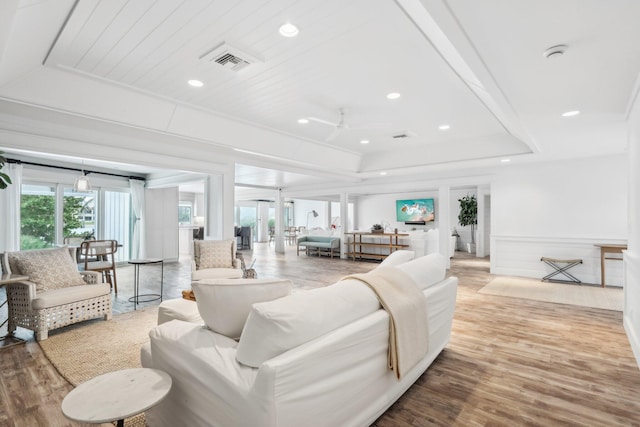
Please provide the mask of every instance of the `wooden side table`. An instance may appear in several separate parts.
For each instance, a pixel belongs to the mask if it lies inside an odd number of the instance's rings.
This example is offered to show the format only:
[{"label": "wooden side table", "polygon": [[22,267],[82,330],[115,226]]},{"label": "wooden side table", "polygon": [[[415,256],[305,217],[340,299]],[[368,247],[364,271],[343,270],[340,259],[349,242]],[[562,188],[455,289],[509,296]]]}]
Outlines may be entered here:
[{"label": "wooden side table", "polygon": [[117,427],[124,427],[124,419],[139,414],[152,407],[164,399],[171,389],[172,379],[168,374],[160,370],[145,368],[134,368],[111,372],[98,376],[80,385],[67,394],[62,403],[62,412],[68,418],[75,421],[96,424],[117,421]]},{"label": "wooden side table", "polygon": [[[18,274],[2,274],[0,277],[0,287],[4,286],[10,283],[20,282],[28,280],[29,276]],[[24,343],[24,340],[21,339],[14,336],[10,333],[6,333],[8,334],[0,338],[0,349],[12,346],[17,344]],[[0,323],[0,329],[8,322],[8,317]],[[0,303],[0,308],[8,304],[8,299]]]},{"label": "wooden side table", "polygon": [[623,244],[596,244],[595,246],[600,248],[601,256],[601,287],[605,287],[605,260],[622,260],[622,258],[610,257],[606,257],[607,253],[611,254],[615,254],[617,253],[622,254],[622,251],[627,249],[627,245]]}]

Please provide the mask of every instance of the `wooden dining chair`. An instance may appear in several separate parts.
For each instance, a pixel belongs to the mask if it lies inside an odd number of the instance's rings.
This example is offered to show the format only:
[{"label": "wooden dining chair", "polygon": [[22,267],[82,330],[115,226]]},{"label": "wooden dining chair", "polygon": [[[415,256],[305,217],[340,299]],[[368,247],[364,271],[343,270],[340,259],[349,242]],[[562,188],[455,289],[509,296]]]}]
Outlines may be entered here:
[{"label": "wooden dining chair", "polygon": [[115,260],[115,254],[117,250],[117,240],[91,240],[82,242],[80,248],[81,257],[84,258],[84,271],[93,271],[102,273],[103,277],[103,283],[105,278],[117,295],[116,265]]}]

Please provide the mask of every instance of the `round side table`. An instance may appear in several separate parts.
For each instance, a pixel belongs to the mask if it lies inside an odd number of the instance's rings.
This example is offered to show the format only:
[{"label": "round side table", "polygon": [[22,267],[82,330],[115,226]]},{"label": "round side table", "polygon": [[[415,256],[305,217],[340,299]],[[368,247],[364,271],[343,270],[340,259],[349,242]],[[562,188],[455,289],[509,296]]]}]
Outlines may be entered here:
[{"label": "round side table", "polygon": [[111,372],[98,376],[80,385],[67,394],[61,405],[63,414],[69,419],[80,422],[96,424],[117,421],[117,427],[124,427],[124,419],[141,413],[157,404],[167,395],[171,388],[172,380],[168,374],[162,371],[148,368],[134,368]]},{"label": "round side table", "polygon": [[[128,263],[134,265],[134,297],[129,298],[129,302],[134,302],[134,311],[140,302],[148,302],[158,300],[162,301],[163,287],[163,272],[164,266],[163,259],[157,258],[150,258],[146,259],[133,259],[128,261]],[[157,264],[161,263],[161,276],[160,293],[156,294],[152,293],[148,294],[139,294],[139,270],[141,265]],[[140,297],[145,297],[141,301]]]}]

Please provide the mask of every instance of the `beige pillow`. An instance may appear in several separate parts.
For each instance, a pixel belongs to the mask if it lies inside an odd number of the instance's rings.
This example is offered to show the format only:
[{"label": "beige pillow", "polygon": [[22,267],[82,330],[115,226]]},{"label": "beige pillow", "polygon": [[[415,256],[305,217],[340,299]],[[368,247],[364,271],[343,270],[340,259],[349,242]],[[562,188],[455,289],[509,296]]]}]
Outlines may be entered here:
[{"label": "beige pillow", "polygon": [[204,240],[195,242],[194,251],[194,260],[199,269],[216,268],[233,268],[233,240],[229,239],[227,240]]},{"label": "beige pillow", "polygon": [[208,328],[218,333],[234,339],[240,337],[250,311],[254,303],[274,300],[290,294],[292,287],[291,280],[271,279],[219,279],[211,280],[193,281],[192,287],[196,297],[196,302],[201,316]]},{"label": "beige pillow", "polygon": [[74,261],[70,256],[68,248],[64,247],[50,249],[27,251],[14,252],[9,254],[10,263],[16,267],[20,273],[29,276],[29,280],[35,283],[37,293],[66,287],[86,284],[79,272]]}]

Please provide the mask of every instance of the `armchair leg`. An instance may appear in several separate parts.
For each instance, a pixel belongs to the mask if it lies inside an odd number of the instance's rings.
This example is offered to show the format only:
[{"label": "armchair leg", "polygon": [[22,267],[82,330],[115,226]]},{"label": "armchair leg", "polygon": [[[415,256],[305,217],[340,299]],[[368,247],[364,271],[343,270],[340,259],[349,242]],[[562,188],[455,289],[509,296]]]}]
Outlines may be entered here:
[{"label": "armchair leg", "polygon": [[41,330],[36,332],[36,341],[42,341],[48,339],[48,330]]},{"label": "armchair leg", "polygon": [[104,320],[111,320],[112,318],[112,314],[110,310],[109,312],[104,315]]}]

